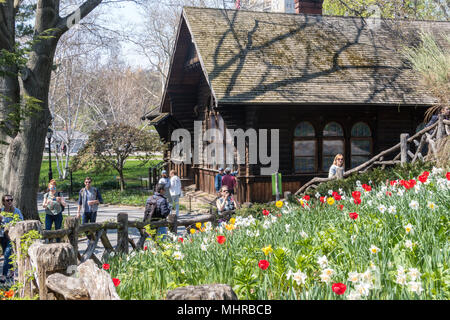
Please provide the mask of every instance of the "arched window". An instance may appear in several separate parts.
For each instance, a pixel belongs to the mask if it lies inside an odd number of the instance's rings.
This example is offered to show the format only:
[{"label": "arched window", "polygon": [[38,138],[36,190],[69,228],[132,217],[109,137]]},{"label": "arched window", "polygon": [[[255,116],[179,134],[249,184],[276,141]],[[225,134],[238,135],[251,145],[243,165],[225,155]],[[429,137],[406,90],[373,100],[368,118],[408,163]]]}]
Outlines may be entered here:
[{"label": "arched window", "polygon": [[307,173],[316,171],[316,156],[317,142],[314,127],[308,122],[304,121],[299,123],[295,129],[294,134],[294,165],[295,173]]},{"label": "arched window", "polygon": [[372,138],[371,131],[368,125],[362,122],[358,122],[352,127],[351,134],[351,167],[353,168],[369,160],[372,150]]},{"label": "arched window", "polygon": [[336,122],[329,122],[324,128],[323,132],[322,155],[322,167],[323,171],[327,172],[332,164],[334,159],[337,154],[344,154],[344,133],[341,125]]}]

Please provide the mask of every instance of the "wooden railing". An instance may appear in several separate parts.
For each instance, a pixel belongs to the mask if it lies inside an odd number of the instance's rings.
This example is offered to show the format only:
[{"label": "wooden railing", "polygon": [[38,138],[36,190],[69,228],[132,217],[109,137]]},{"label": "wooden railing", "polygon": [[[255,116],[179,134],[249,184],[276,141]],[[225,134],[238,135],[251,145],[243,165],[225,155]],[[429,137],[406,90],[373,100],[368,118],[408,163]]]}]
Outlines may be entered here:
[{"label": "wooden railing", "polygon": [[[385,166],[399,164],[409,162],[413,163],[419,159],[423,160],[425,155],[422,154],[423,148],[428,145],[428,152],[432,152],[436,156],[438,152],[437,145],[441,139],[450,134],[450,121],[444,119],[442,115],[439,115],[438,121],[432,125],[421,130],[412,136],[410,138],[406,133],[400,135],[400,142],[394,146],[381,152],[366,162],[344,173],[343,178],[347,177],[356,172],[363,173],[375,166],[380,165],[384,168]],[[303,185],[294,195],[299,195],[305,192],[309,188],[315,189],[320,184],[334,180],[337,177],[329,178],[316,177]],[[396,152],[400,152],[394,156],[393,160],[383,161],[386,156]],[[410,146],[413,142],[416,148],[415,152],[410,151]]]},{"label": "wooden railing", "polygon": [[[80,263],[81,263],[91,258],[99,267],[102,264],[100,260],[94,253],[94,252],[100,240],[108,255],[112,252],[129,254],[129,243],[134,251],[143,249],[145,241],[149,236],[145,230],[145,226],[150,225],[155,228],[164,226],[174,228],[178,226],[185,226],[188,231],[197,223],[211,222],[213,225],[217,225],[218,218],[228,220],[235,211],[227,211],[220,214],[206,214],[193,216],[186,219],[177,220],[175,215],[170,215],[165,219],[157,221],[144,222],[139,220],[129,221],[127,213],[122,212],[117,214],[117,221],[108,221],[101,223],[88,223],[80,225],[79,220],[75,217],[66,217],[63,229],[55,230],[46,230],[42,231],[42,238],[46,239],[65,238],[65,242],[70,242],[74,248]],[[79,241],[79,235],[84,233],[88,235],[88,244],[87,248],[84,252],[80,252],[78,243]],[[115,249],[108,238],[107,230],[117,230],[117,244]],[[140,237],[136,244],[129,236],[128,228],[137,228],[140,234]]]}]

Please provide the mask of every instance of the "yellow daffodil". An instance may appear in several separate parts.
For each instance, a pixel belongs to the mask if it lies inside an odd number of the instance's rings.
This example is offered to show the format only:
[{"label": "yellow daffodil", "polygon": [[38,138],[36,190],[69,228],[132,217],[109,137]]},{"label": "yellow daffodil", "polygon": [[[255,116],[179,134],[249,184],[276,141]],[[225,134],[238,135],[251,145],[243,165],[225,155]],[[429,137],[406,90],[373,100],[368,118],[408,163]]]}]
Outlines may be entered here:
[{"label": "yellow daffodil", "polygon": [[327,199],[327,203],[330,205],[333,205],[335,202],[334,198],[330,197]]},{"label": "yellow daffodil", "polygon": [[273,250],[270,244],[269,246],[262,248],[262,250],[266,256],[270,253],[274,251]]},{"label": "yellow daffodil", "polygon": [[230,219],[229,223],[233,225],[234,225],[234,224],[236,220],[234,217]]},{"label": "yellow daffodil", "polygon": [[198,228],[196,229],[200,229],[202,225],[202,223],[200,222],[198,222],[194,225]]},{"label": "yellow daffodil", "polygon": [[283,201],[280,200],[276,202],[276,207],[281,208],[283,205]]},{"label": "yellow daffodil", "polygon": [[234,225],[230,224],[226,224],[225,227],[226,229],[230,231],[236,228]]}]

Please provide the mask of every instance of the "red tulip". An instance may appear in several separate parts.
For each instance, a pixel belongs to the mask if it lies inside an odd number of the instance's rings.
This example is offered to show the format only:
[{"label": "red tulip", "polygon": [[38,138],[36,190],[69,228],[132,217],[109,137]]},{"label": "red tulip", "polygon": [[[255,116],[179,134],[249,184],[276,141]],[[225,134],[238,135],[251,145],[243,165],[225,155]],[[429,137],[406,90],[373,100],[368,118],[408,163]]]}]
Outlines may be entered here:
[{"label": "red tulip", "polygon": [[112,280],[115,286],[117,287],[120,283],[122,281],[118,280],[120,279],[114,278]]},{"label": "red tulip", "polygon": [[179,240],[178,241],[182,243],[183,243],[184,239],[181,237],[177,239]]},{"label": "red tulip", "polygon": [[390,185],[393,186],[398,183],[397,182],[396,180],[392,180],[394,181],[390,181]]},{"label": "red tulip", "polygon": [[420,175],[418,178],[418,179],[421,183],[425,183],[427,181],[428,177],[429,176],[424,175]]},{"label": "red tulip", "polygon": [[342,205],[338,205],[338,207],[341,211],[342,209],[343,211],[344,205],[340,204]]},{"label": "red tulip", "polygon": [[263,215],[267,216],[268,215],[271,213],[267,210],[265,209],[264,208],[262,212],[263,214]]},{"label": "red tulip", "polygon": [[349,217],[354,220],[356,220],[358,218],[358,214],[355,212],[351,212],[353,213],[349,213]]},{"label": "red tulip", "polygon": [[362,187],[364,190],[368,192],[369,190],[370,192],[372,188],[370,188],[372,187],[366,184],[363,184]]},{"label": "red tulip", "polygon": [[338,195],[338,192],[334,191],[332,193],[332,197],[336,197],[334,196]]},{"label": "red tulip", "polygon": [[386,194],[388,196],[392,196],[392,193],[389,191],[387,191]]},{"label": "red tulip", "polygon": [[356,198],[355,200],[354,198],[354,203],[358,205],[361,204],[361,199],[360,198]]},{"label": "red tulip", "polygon": [[260,260],[258,264],[259,268],[263,270],[265,270],[269,267],[270,263],[266,260]]},{"label": "red tulip", "polygon": [[450,172],[447,172],[446,175],[447,180],[450,180]]},{"label": "red tulip", "polygon": [[333,292],[339,295],[341,295],[345,293],[346,289],[347,288],[345,284],[341,283],[334,283],[333,285],[332,283],[332,288]]},{"label": "red tulip", "polygon": [[325,203],[325,199],[326,197],[325,196],[321,196],[320,198],[320,202]]},{"label": "red tulip", "polygon": [[226,237],[222,235],[218,235],[220,236],[217,236],[217,241],[219,244],[223,244],[226,240]]},{"label": "red tulip", "polygon": [[304,200],[309,201],[310,200],[310,196],[309,195],[305,195],[303,198]]},{"label": "red tulip", "polygon": [[104,265],[103,263],[103,269],[105,270],[109,270],[110,269],[110,265],[105,263]]},{"label": "red tulip", "polygon": [[342,195],[336,194],[334,197],[334,198],[336,201],[340,201],[342,197],[340,196]]},{"label": "red tulip", "polygon": [[352,193],[352,197],[355,199],[359,199],[361,195],[361,192],[357,191],[353,191]]},{"label": "red tulip", "polygon": [[424,175],[428,177],[430,174],[430,173],[431,172],[425,171],[421,174]]},{"label": "red tulip", "polygon": [[144,246],[144,251],[145,251],[149,248],[147,246]]}]

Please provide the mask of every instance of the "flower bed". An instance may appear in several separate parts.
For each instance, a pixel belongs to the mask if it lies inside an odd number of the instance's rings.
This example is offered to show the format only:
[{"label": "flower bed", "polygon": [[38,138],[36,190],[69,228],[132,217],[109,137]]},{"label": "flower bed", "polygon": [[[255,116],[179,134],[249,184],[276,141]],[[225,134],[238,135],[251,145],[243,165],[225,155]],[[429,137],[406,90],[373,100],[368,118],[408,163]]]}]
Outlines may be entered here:
[{"label": "flower bed", "polygon": [[169,290],[180,286],[219,283],[230,284],[240,299],[450,299],[449,243],[450,175],[435,167],[431,173],[425,172],[415,179],[391,181],[386,185],[357,184],[350,195],[340,190],[329,190],[327,194],[307,196],[296,203],[280,203],[257,216],[237,217],[215,229],[209,224],[197,226],[197,232],[184,238],[171,235],[169,240],[157,244],[149,242],[144,251],[110,258],[107,267],[113,278],[118,279],[117,290],[122,299],[163,299]]}]

